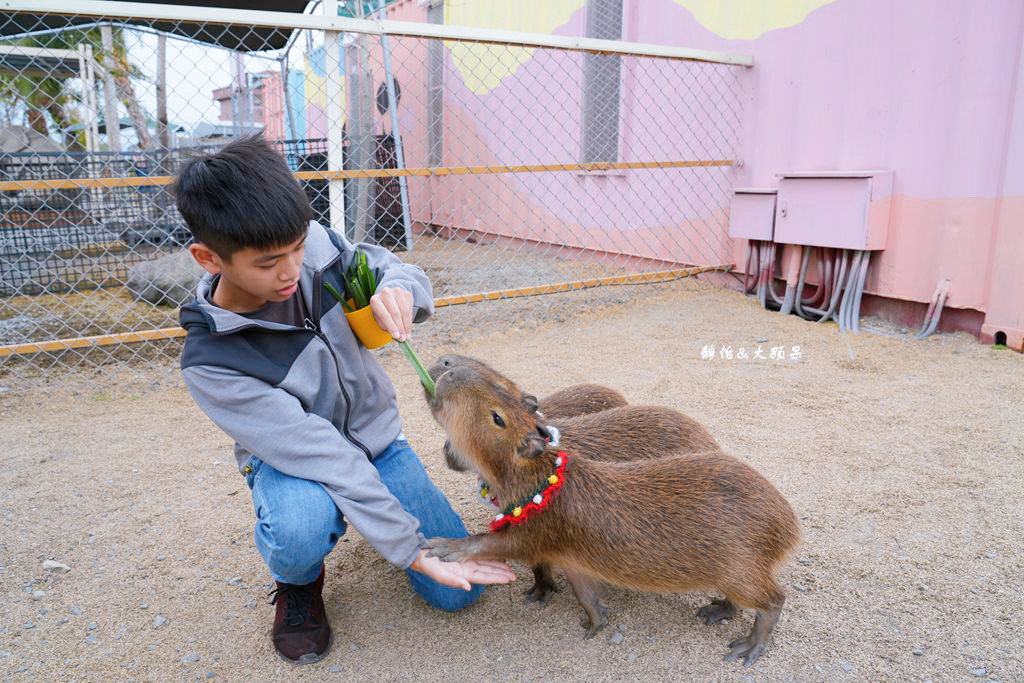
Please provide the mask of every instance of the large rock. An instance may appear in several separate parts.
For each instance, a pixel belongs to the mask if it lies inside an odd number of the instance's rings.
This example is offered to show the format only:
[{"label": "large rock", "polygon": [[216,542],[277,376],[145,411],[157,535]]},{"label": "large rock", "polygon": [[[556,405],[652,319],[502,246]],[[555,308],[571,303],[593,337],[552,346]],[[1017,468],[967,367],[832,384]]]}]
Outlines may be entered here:
[{"label": "large rock", "polygon": [[148,261],[142,262],[131,269],[126,285],[136,298],[144,300],[154,305],[161,305],[177,307],[187,302],[194,295],[197,283],[205,272],[195,261],[187,250],[181,251]]}]

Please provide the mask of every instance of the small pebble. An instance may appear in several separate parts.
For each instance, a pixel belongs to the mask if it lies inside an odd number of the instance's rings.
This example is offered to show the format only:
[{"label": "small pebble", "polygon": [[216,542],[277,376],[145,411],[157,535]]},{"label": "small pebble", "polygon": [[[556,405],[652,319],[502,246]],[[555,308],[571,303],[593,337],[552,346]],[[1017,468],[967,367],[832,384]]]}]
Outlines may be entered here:
[{"label": "small pebble", "polygon": [[33,600],[37,601],[42,600],[45,596],[45,591],[39,590],[35,590],[32,594]]},{"label": "small pebble", "polygon": [[96,644],[97,640],[96,636],[89,636],[85,638],[85,642],[88,644]]},{"label": "small pebble", "polygon": [[56,625],[62,625],[68,622],[70,620],[69,619],[65,617],[61,617],[56,623]]},{"label": "small pebble", "polygon": [[51,560],[45,560],[43,563],[44,570],[45,569],[52,572],[60,572],[62,573],[70,571],[70,567],[62,563]]},{"label": "small pebble", "polygon": [[42,607],[37,610],[40,615],[44,615],[48,614],[49,610],[48,608],[44,607]]},{"label": "small pebble", "polygon": [[30,620],[23,624],[23,629],[28,630],[32,629],[35,627],[34,623]]},{"label": "small pebble", "polygon": [[626,632],[626,628],[627,628],[625,624],[620,623],[617,628],[619,632],[624,633]]},{"label": "small pebble", "polygon": [[984,677],[988,675],[987,668],[981,667],[977,668],[971,669],[970,673],[976,677]]},{"label": "small pebble", "polygon": [[808,557],[802,557],[798,559],[798,563],[802,565],[807,566],[811,564],[811,559]]},{"label": "small pebble", "polygon": [[187,664],[194,663],[199,661],[200,657],[197,653],[191,653],[184,656],[180,660],[182,664]]},{"label": "small pebble", "polygon": [[998,553],[995,551],[991,550],[984,553],[985,557],[989,559],[994,559],[998,557]]},{"label": "small pebble", "polygon": [[761,337],[756,339],[756,343],[765,343],[768,341],[767,338],[763,337]]},{"label": "small pebble", "polygon": [[342,670],[341,669],[338,665],[331,665],[330,669],[328,670],[332,673],[338,673]]},{"label": "small pebble", "polygon": [[97,624],[94,622],[89,622],[87,626],[88,631],[89,630],[94,630],[97,628]]},{"label": "small pebble", "polygon": [[158,560],[156,561],[161,561],[165,560],[166,556],[164,555],[158,555],[156,559]]},{"label": "small pebble", "polygon": [[155,650],[157,646],[154,644],[152,644],[147,647],[147,650],[151,652]]},{"label": "small pebble", "polygon": [[153,628],[158,628],[164,625],[169,620],[163,615],[158,615],[153,622]]},{"label": "small pebble", "polygon": [[353,643],[350,646],[350,650],[354,652],[359,650],[359,646],[357,644]]},{"label": "small pebble", "polygon": [[206,674],[206,678],[209,679],[216,677],[216,672],[212,671],[208,671]]},{"label": "small pebble", "polygon": [[848,662],[840,660],[839,665],[845,672],[849,672],[853,670],[853,665]]},{"label": "small pebble", "polygon": [[228,579],[227,583],[231,585],[239,585],[242,581],[242,577],[238,576]]},{"label": "small pebble", "polygon": [[615,645],[620,645],[623,641],[623,635],[619,632],[615,632],[609,639],[608,643]]},{"label": "small pebble", "polygon": [[637,659],[637,655],[632,653],[630,653],[627,658],[629,664],[635,663]]},{"label": "small pebble", "polygon": [[70,613],[76,616],[81,616],[82,612],[81,608],[77,607],[78,606],[74,606],[70,608]]},{"label": "small pebble", "polygon": [[148,609],[148,604],[146,603],[142,603],[139,605],[140,609]]},{"label": "small pebble", "polygon": [[929,586],[926,584],[920,584],[918,588],[919,588],[919,590],[923,592],[927,592],[929,590]]},{"label": "small pebble", "polygon": [[912,650],[912,654],[915,656],[923,656],[924,653],[922,649],[918,648],[916,648]]}]

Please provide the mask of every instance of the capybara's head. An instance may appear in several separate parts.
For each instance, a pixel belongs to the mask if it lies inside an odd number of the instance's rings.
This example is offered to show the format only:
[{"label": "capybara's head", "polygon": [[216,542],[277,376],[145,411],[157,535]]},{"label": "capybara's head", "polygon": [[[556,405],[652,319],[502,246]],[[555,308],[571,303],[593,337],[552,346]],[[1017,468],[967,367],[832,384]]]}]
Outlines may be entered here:
[{"label": "capybara's head", "polygon": [[485,363],[474,358],[457,354],[444,354],[428,371],[435,383],[442,373],[457,367],[470,367],[491,381],[511,390],[515,390],[515,384]]},{"label": "capybara's head", "polygon": [[436,391],[429,403],[433,415],[447,433],[453,447],[482,475],[492,481],[500,480],[503,472],[519,458],[533,459],[544,450],[549,436],[547,430],[537,419],[538,402],[535,396],[523,393],[515,383],[478,361],[456,357],[470,362],[456,362],[447,356],[432,367],[429,374],[435,379]]}]

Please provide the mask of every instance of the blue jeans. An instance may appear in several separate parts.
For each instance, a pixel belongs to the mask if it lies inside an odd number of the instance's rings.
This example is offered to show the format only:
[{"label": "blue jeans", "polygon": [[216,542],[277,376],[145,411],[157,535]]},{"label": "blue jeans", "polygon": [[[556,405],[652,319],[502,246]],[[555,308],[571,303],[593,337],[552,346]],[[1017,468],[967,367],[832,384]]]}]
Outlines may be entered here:
[{"label": "blue jeans", "polygon": [[[323,565],[323,560],[346,530],[347,524],[332,498],[319,483],[285,475],[254,457],[249,462],[252,471],[246,475],[258,521],[254,533],[256,546],[277,581],[301,585],[316,581]],[[427,537],[465,538],[468,532],[442,492],[430,480],[419,459],[406,440],[398,439],[372,461],[384,483],[404,509],[419,520],[421,532]],[[439,584],[421,573],[408,569],[406,573],[414,590],[430,605],[448,611],[454,611],[472,604],[483,591],[483,586],[476,585],[469,592]]]}]

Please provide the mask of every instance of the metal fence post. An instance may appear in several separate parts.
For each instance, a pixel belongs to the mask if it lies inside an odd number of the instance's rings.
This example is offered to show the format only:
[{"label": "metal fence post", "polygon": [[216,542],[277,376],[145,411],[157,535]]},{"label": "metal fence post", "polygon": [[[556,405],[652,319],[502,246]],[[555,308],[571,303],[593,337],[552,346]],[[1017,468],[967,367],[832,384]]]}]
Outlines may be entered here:
[{"label": "metal fence post", "polygon": [[[385,79],[396,157],[396,165],[398,169],[405,169],[405,164],[397,108],[398,103],[391,64],[391,56],[386,32],[382,32],[381,39],[385,72]],[[405,248],[410,251],[413,247],[411,219],[410,214],[406,176],[399,176],[399,184],[403,223]],[[386,17],[385,0],[379,0],[379,9],[382,19]]]},{"label": "metal fence post", "polygon": [[[344,139],[342,97],[344,86],[344,73],[340,59],[339,31],[324,31],[325,69],[325,82],[327,105],[327,171],[340,171],[343,167],[343,149]],[[328,181],[330,226],[345,232],[345,200],[343,179],[333,177]],[[327,17],[334,18],[338,17],[338,0],[324,0],[322,7],[323,14]]]}]

